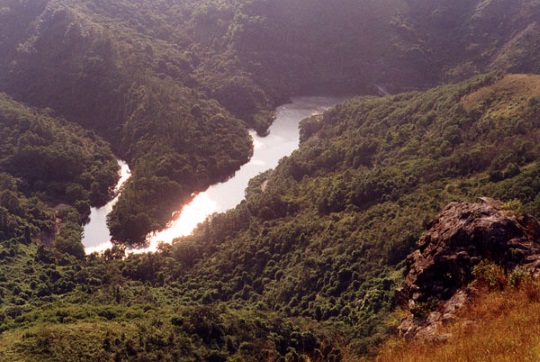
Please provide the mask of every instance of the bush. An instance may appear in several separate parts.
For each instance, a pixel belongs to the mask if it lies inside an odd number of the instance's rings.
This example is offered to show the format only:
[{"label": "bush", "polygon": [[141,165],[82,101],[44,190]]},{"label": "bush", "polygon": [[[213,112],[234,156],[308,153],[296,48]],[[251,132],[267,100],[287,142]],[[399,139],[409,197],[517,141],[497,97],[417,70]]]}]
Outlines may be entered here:
[{"label": "bush", "polygon": [[478,264],[474,267],[472,273],[476,280],[479,284],[485,286],[490,290],[496,289],[501,290],[505,289],[505,288],[508,283],[508,281],[503,269],[498,265],[485,259]]},{"label": "bush", "polygon": [[516,267],[510,274],[508,278],[508,283],[513,287],[518,287],[528,280],[532,278],[529,272],[519,267]]},{"label": "bush", "polygon": [[507,211],[513,216],[517,216],[522,214],[522,210],[523,206],[521,201],[518,199],[514,199],[504,203],[501,207],[501,209]]}]

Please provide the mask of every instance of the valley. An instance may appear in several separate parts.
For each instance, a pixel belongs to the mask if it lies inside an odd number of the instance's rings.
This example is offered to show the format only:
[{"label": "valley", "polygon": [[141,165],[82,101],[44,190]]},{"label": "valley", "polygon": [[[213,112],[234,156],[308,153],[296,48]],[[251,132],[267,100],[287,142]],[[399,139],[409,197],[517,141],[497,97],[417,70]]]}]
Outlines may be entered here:
[{"label": "valley", "polygon": [[[532,231],[540,214],[540,68],[540,3],[536,0],[337,0],[137,0],[1,0],[0,9],[0,361],[314,361],[425,360],[459,349],[450,338],[440,346],[401,339],[398,326],[403,317],[430,314],[447,303],[443,293],[416,307],[400,309],[398,295],[410,270],[409,259],[442,210],[452,202],[473,202],[482,196],[500,200],[510,218],[529,220]],[[512,271],[498,269],[524,254],[514,250],[502,259],[482,254],[492,274],[462,274],[462,280],[481,283],[486,276],[501,275],[500,291],[480,285],[471,302],[446,330],[457,336],[474,334],[476,346],[485,342],[481,330],[460,326],[466,319],[496,330],[491,301],[507,312],[509,325],[527,317],[527,328],[535,328],[535,321],[514,308],[537,308],[537,283],[523,277],[524,284],[510,282]],[[220,205],[207,211],[193,231],[158,234],[195,196]],[[101,215],[100,229],[107,234],[94,238],[84,224],[106,205],[108,216]],[[119,169],[132,171],[116,200]],[[261,144],[268,145],[269,155],[259,158]],[[476,359],[479,350],[471,344],[469,358]],[[506,303],[515,296],[527,296],[527,301]],[[519,337],[531,352],[537,342],[524,340]],[[336,104],[315,116],[311,110]],[[481,212],[467,216],[474,222],[483,218]],[[221,189],[239,179],[242,185]],[[107,250],[98,245],[110,240]]]}]

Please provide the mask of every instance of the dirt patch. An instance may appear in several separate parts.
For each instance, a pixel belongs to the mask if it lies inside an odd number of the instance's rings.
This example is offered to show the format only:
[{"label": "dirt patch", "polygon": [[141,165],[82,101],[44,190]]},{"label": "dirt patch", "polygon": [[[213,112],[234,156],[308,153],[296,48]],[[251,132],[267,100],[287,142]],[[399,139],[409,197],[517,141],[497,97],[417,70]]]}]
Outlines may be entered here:
[{"label": "dirt patch", "polygon": [[506,76],[500,80],[489,86],[482,88],[477,91],[465,96],[461,100],[461,104],[467,112],[470,112],[479,105],[492,104],[497,103],[498,100],[504,100],[506,104],[516,102],[525,107],[528,101],[531,97],[540,97],[540,75],[520,74],[511,74]]}]

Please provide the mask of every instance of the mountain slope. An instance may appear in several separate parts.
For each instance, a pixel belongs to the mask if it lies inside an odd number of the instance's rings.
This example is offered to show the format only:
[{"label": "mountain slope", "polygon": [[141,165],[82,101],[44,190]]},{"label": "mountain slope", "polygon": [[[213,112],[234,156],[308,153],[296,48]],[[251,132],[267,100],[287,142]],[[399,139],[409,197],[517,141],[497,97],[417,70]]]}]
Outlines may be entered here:
[{"label": "mountain slope", "polygon": [[[234,305],[252,304],[293,317],[301,316],[331,323],[355,341],[357,351],[364,350],[384,332],[382,327],[385,314],[393,308],[393,291],[400,284],[402,261],[419,238],[427,222],[448,202],[488,195],[508,200],[519,198],[527,211],[538,213],[538,149],[532,141],[537,138],[535,98],[539,76],[511,75],[501,79],[482,77],[456,85],[442,87],[422,93],[412,93],[383,98],[358,98],[337,106],[322,116],[303,122],[303,145],[273,171],[251,181],[246,201],[234,210],[213,217],[202,225],[194,236],[180,239],[172,246],[162,246],[162,255],[177,261],[174,266],[135,256],[125,261],[125,274],[143,281],[152,280],[144,270],[152,269],[152,275],[162,274],[164,283],[180,281],[184,301],[196,300],[202,303],[225,301]],[[468,111],[464,105],[470,97],[481,97],[481,94],[498,94],[498,98],[483,102],[483,107]],[[517,86],[505,93],[489,92],[516,83],[534,87]]]},{"label": "mountain slope", "polygon": [[323,1],[223,1],[139,2],[117,1],[10,0],[2,7],[0,33],[5,35],[0,42],[0,89],[16,99],[37,107],[48,107],[69,120],[95,131],[109,142],[118,156],[127,160],[134,174],[109,221],[113,236],[118,243],[142,245],[148,232],[164,228],[173,212],[196,192],[230,176],[250,155],[249,139],[244,126],[254,127],[261,133],[265,133],[272,119],[271,109],[293,93],[342,92],[372,93],[380,89],[396,90],[431,86],[444,81],[461,80],[479,72],[492,71],[536,72],[539,9],[532,0],[511,1],[415,1],[387,0],[383,2],[340,0],[339,6]]},{"label": "mountain slope", "polygon": [[[404,259],[434,216],[447,203],[486,195],[508,201],[537,216],[540,210],[539,76],[534,74],[508,75],[508,71],[538,73],[538,6],[536,0],[429,1],[419,0],[339,0],[338,5],[320,0],[128,1],[4,0],[0,6],[0,89],[10,95],[1,97],[0,114],[4,120],[0,150],[0,179],[0,326],[0,358],[15,356],[22,360],[104,359],[121,360],[285,360],[358,361],[388,335],[388,317],[395,307],[394,291],[403,281]],[[421,92],[402,93],[382,98],[359,96],[301,124],[301,147],[276,168],[251,180],[245,199],[235,210],[209,218],[193,235],[159,247],[158,253],[126,256],[123,245],[142,245],[148,232],[164,227],[173,211],[194,193],[231,175],[251,154],[247,126],[264,133],[271,120],[271,109],[293,93],[398,91],[457,81],[488,71],[496,72]],[[116,243],[115,248],[85,257],[80,242],[82,213],[106,199],[118,168],[106,143],[130,164],[133,176],[108,221]],[[60,201],[70,205],[52,209]]]},{"label": "mountain slope", "polygon": [[[26,29],[16,46],[16,51],[9,49],[4,53],[6,68],[3,76],[2,88],[14,97],[35,106],[51,108],[71,121],[95,131],[112,144],[115,151],[132,165],[133,176],[113,213],[110,223],[114,238],[120,242],[141,244],[149,232],[164,227],[174,210],[189,198],[192,192],[200,190],[226,177],[248,159],[251,149],[247,131],[240,121],[234,118],[214,101],[212,101],[172,79],[160,79],[138,54],[138,47],[149,43],[149,39],[113,24],[106,18],[102,18],[85,8],[84,3],[47,2],[42,12],[25,24],[16,24]],[[11,7],[6,16],[17,16],[18,7]],[[130,33],[134,35],[135,44],[126,40]]]},{"label": "mountain slope", "polygon": [[[455,85],[383,98],[356,98],[302,123],[302,146],[275,169],[251,181],[246,200],[235,209],[212,218],[200,226],[195,235],[178,240],[172,245],[161,245],[158,252],[126,257],[119,247],[81,262],[72,258],[56,257],[32,245],[25,253],[14,252],[7,274],[20,275],[26,265],[37,272],[0,284],[4,289],[2,328],[11,332],[1,336],[0,355],[13,351],[30,360],[52,353],[58,357],[66,352],[64,344],[49,348],[59,333],[70,338],[74,356],[102,355],[115,358],[209,359],[242,358],[253,361],[268,358],[335,360],[356,360],[372,350],[387,334],[386,320],[394,307],[394,291],[402,282],[403,258],[412,250],[428,222],[447,202],[487,195],[509,200],[519,198],[526,210],[538,215],[539,171],[536,120],[539,77],[535,75],[509,75],[503,78],[480,77]],[[68,329],[95,330],[93,343],[79,344]],[[41,341],[37,349],[18,332],[21,328],[30,328],[29,340]],[[125,339],[109,331],[124,322]],[[34,292],[36,286],[46,294]]]}]

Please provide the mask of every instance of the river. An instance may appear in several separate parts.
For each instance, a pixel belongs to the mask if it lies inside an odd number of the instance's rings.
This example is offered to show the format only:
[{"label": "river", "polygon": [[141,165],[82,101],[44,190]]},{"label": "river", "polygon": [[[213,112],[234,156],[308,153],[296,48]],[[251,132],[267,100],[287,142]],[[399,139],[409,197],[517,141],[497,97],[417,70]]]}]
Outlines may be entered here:
[{"label": "river", "polygon": [[121,188],[130,176],[131,172],[127,163],[121,160],[118,160],[120,168],[120,178],[115,189],[115,198],[104,206],[99,208],[91,207],[91,213],[89,217],[89,222],[84,227],[84,231],[82,241],[87,254],[97,251],[102,251],[111,247],[112,247],[110,234],[106,222],[107,215],[111,212],[114,205],[117,202],[120,195]]},{"label": "river", "polygon": [[[167,229],[149,236],[150,246],[146,249],[140,249],[135,252],[155,251],[159,242],[171,243],[174,238],[191,234],[197,225],[215,212],[223,212],[236,206],[244,199],[244,192],[250,179],[267,170],[276,167],[280,159],[291,154],[299,145],[299,122],[304,119],[344,100],[346,98],[330,97],[294,97],[291,104],[286,104],[276,108],[276,120],[271,124],[269,136],[261,137],[254,132],[250,131],[254,146],[254,153],[249,162],[245,164],[227,181],[211,186],[207,190],[196,195],[192,201],[183,207],[179,204],[178,218],[172,221]],[[86,225],[83,243],[87,253],[103,250],[111,246],[110,239],[106,225],[106,216],[114,204],[115,200],[100,209],[92,208],[91,219],[90,223]]]}]

